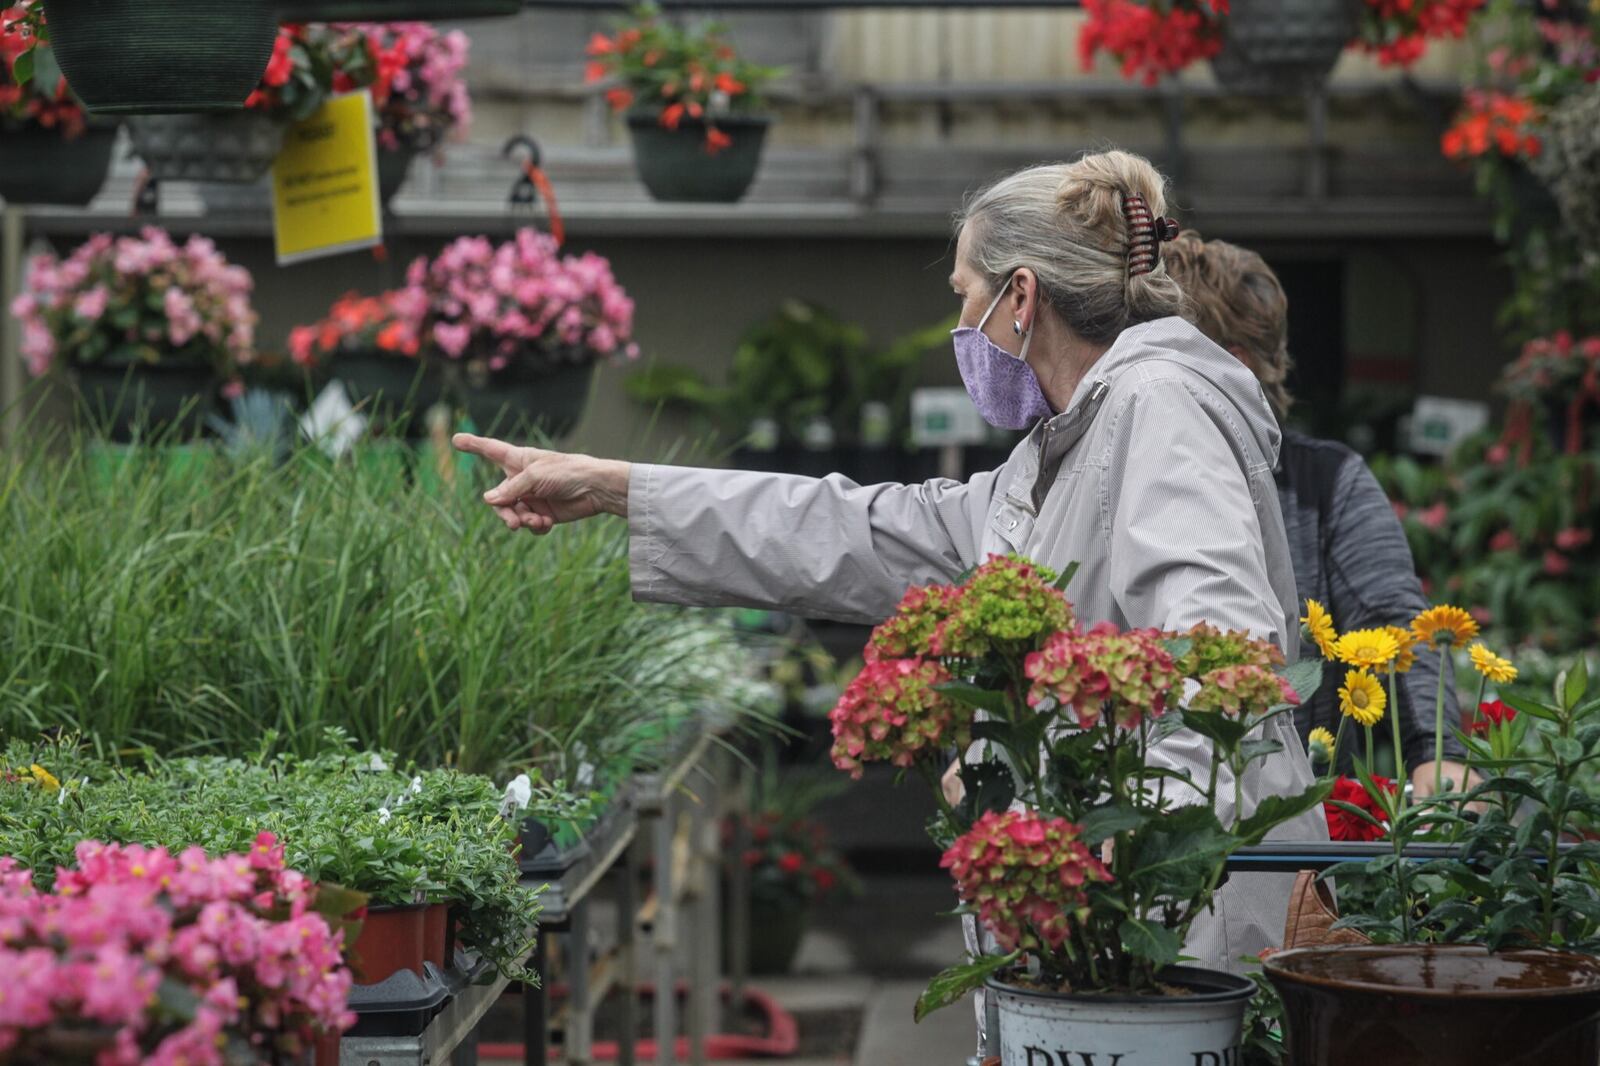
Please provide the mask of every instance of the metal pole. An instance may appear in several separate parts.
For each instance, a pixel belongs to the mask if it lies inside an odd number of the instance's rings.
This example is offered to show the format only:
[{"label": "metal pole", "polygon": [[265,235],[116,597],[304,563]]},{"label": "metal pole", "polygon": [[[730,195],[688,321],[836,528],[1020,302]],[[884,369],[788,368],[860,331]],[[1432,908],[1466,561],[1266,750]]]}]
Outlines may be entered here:
[{"label": "metal pole", "polygon": [[1307,199],[1318,206],[1327,198],[1329,186],[1327,138],[1327,95],[1325,89],[1319,86],[1308,90],[1306,104],[1306,119],[1308,135],[1308,148],[1305,192]]},{"label": "metal pole", "polygon": [[674,796],[665,795],[656,822],[654,834],[655,888],[657,903],[653,931],[655,958],[654,1034],[657,1042],[657,1059],[660,1066],[673,1066],[677,1027],[675,1004],[674,957],[676,930],[676,906],[673,874]]},{"label": "metal pole", "polygon": [[548,972],[548,931],[541,930],[538,935],[531,966],[541,983],[536,987],[523,984],[524,1060],[525,1066],[545,1066],[547,1059],[547,1038],[548,996],[544,981]]},{"label": "metal pole", "polygon": [[735,829],[730,862],[729,899],[726,903],[729,916],[729,938],[727,958],[732,991],[731,998],[732,1007],[736,1012],[743,1004],[745,986],[748,979],[750,930],[750,875],[743,858],[751,845],[746,819],[749,813],[748,787],[744,777],[746,770],[742,762],[734,760],[733,797],[730,812]]},{"label": "metal pole", "polygon": [[638,914],[637,891],[638,865],[637,854],[639,845],[636,839],[626,848],[617,891],[618,921],[618,964],[621,969],[620,1033],[618,1059],[618,1066],[634,1066],[638,1031],[637,1004],[639,983],[636,946]]},{"label": "metal pole", "polygon": [[587,895],[573,907],[566,942],[566,964],[569,984],[568,1023],[565,1036],[564,1057],[569,1066],[588,1066],[591,1056],[594,1005],[591,1001],[589,960],[589,900]]},{"label": "metal pole", "polygon": [[11,304],[23,287],[23,256],[25,229],[25,208],[7,202],[4,210],[3,233],[0,237],[0,298],[3,298],[5,323],[0,332],[0,447],[10,448],[14,443],[21,425],[22,364],[20,355],[19,326],[10,310]]}]

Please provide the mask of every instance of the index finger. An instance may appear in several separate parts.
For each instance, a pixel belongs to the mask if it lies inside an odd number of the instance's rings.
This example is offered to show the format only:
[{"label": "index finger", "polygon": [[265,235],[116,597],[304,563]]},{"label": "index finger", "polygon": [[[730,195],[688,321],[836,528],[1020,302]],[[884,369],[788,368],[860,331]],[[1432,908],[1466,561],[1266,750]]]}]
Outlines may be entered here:
[{"label": "index finger", "polygon": [[503,463],[508,459],[514,449],[513,445],[497,439],[482,437],[465,433],[457,433],[452,438],[452,444],[456,449],[470,454],[474,454],[496,463]]}]

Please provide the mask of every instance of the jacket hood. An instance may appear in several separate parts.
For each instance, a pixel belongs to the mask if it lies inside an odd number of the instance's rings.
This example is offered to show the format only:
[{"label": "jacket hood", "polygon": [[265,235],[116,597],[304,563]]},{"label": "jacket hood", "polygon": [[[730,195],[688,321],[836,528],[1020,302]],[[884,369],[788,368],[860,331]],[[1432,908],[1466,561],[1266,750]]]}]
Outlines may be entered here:
[{"label": "jacket hood", "polygon": [[1187,320],[1173,315],[1127,328],[1091,368],[1074,395],[1069,411],[1087,397],[1096,382],[1104,381],[1115,389],[1117,378],[1132,367],[1155,360],[1167,361],[1204,380],[1216,396],[1233,406],[1240,426],[1246,429],[1269,464],[1276,465],[1282,433],[1256,376],[1237,358],[1213,342]]}]

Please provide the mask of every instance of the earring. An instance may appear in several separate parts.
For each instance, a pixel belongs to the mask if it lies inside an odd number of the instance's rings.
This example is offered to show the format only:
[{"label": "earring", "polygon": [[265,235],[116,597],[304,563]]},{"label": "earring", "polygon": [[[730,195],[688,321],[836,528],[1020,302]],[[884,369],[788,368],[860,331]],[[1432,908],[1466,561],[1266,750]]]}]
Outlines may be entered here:
[{"label": "earring", "polygon": [[1020,320],[1014,320],[1013,327],[1015,334],[1020,336],[1023,332],[1023,329],[1020,323]]}]

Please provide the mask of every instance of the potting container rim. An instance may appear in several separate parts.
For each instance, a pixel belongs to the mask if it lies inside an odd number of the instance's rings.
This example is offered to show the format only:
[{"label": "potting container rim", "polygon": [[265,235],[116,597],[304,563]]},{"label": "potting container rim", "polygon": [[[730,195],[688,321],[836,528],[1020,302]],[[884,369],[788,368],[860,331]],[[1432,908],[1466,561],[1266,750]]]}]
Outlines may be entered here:
[{"label": "potting container rim", "polygon": [[244,102],[231,100],[213,101],[148,101],[132,103],[117,103],[93,105],[85,104],[86,110],[92,115],[182,115],[186,114],[213,115],[245,112]]},{"label": "potting container rim", "polygon": [[[1393,945],[1344,946],[1292,949],[1275,953],[1264,960],[1264,969],[1269,977],[1330,990],[1429,999],[1481,998],[1487,1000],[1560,998],[1570,996],[1592,996],[1600,992],[1600,961],[1590,956],[1549,949],[1523,949],[1494,953],[1482,945],[1466,944],[1443,945],[1397,944]],[[1487,985],[1475,988],[1456,985],[1437,988],[1386,983],[1304,972],[1292,966],[1295,960],[1324,956],[1336,953],[1342,957],[1415,957],[1425,953],[1448,955],[1475,955],[1490,959],[1538,959],[1564,963],[1576,970],[1589,970],[1590,981],[1561,987],[1530,988]]]},{"label": "potting container rim", "polygon": [[[740,113],[728,113],[708,117],[718,126],[743,127],[765,127],[773,123],[772,114]],[[662,109],[648,110],[635,109],[626,113],[626,121],[630,126],[647,127],[660,127],[659,119]],[[704,129],[706,120],[684,117],[672,132]]]},{"label": "potting container rim", "polygon": [[985,983],[986,987],[1009,995],[1046,1001],[1117,1005],[1146,1004],[1200,1005],[1236,1002],[1249,999],[1256,992],[1256,986],[1249,979],[1225,972],[1190,966],[1172,966],[1160,972],[1164,982],[1192,989],[1194,994],[1183,996],[1120,994],[1106,994],[1091,992],[1059,993],[1013,985],[991,976]]},{"label": "potting container rim", "polygon": [[434,905],[426,902],[417,902],[405,904],[372,904],[367,907],[367,914],[384,914],[420,911],[425,910]]}]

